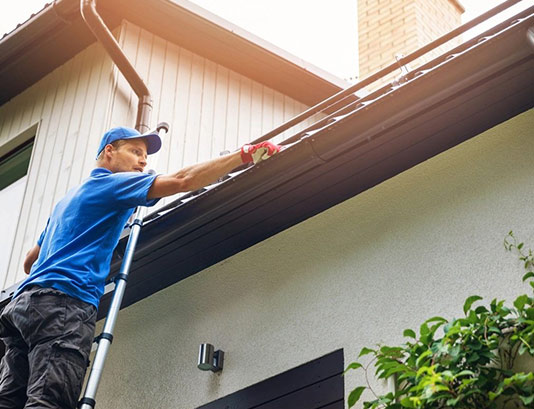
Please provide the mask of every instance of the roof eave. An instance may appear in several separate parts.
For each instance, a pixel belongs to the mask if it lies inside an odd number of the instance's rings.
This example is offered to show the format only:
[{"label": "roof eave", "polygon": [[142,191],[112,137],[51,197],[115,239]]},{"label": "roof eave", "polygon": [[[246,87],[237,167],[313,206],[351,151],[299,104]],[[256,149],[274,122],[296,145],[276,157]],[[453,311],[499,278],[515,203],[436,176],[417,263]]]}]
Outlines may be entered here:
[{"label": "roof eave", "polygon": [[[125,19],[187,49],[272,88],[305,104],[312,105],[344,88],[348,83],[300,59],[185,0],[99,0],[98,10],[111,30]],[[5,84],[0,91],[0,106],[96,41],[81,19],[78,0],[59,0],[48,6],[0,40],[0,83]]]},{"label": "roof eave", "polygon": [[[354,115],[341,118],[300,141],[269,160],[252,168],[187,202],[145,226],[137,249],[125,305],[129,305],[187,277],[370,188],[523,112],[534,107],[534,49],[527,40],[526,30],[534,25],[534,14],[499,34],[482,42],[463,53],[456,55],[398,88],[384,94],[375,101],[357,109]],[[115,255],[111,275],[115,274],[120,264],[120,258]]]},{"label": "roof eave", "polygon": [[[66,62],[82,50],[96,41],[92,34],[83,22],[79,10],[79,0],[59,0],[49,5],[5,36],[0,41],[0,82],[3,86],[0,90],[0,106],[8,101]],[[101,14],[107,25],[112,29],[118,25],[119,21],[111,15],[105,11]]]}]

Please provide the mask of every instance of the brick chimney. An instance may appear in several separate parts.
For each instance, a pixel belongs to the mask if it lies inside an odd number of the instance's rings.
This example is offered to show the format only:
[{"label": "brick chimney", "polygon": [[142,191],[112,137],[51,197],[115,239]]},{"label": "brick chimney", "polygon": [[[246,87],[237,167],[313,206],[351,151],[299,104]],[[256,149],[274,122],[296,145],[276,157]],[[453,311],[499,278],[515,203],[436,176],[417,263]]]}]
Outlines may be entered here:
[{"label": "brick chimney", "polygon": [[[359,69],[359,79],[365,78],[395,61],[395,55],[407,55],[457,27],[461,24],[461,15],[465,10],[458,0],[358,0]],[[416,64],[428,61],[445,51],[442,46],[421,59]],[[401,74],[400,70],[384,80],[382,83],[389,82]],[[444,46],[448,49],[461,42],[459,38]]]}]

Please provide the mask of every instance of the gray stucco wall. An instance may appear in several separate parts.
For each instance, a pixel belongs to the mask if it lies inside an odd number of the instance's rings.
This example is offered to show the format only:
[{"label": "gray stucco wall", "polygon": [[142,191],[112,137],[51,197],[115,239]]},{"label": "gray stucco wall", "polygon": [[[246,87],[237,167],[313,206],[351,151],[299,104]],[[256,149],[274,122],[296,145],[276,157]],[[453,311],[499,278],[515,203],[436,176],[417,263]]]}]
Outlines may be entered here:
[{"label": "gray stucco wall", "polygon": [[[519,237],[534,247],[532,196],[534,185],[532,174],[534,110],[531,110],[370,190],[191,277],[124,310],[120,315],[116,335],[97,401],[107,408],[192,408],[243,388],[337,349],[344,348],[346,364],[355,359],[361,347],[379,342],[393,343],[401,341],[403,328],[416,327],[425,319],[435,315],[460,316],[465,297],[476,293],[488,299],[496,297],[511,300],[529,288],[521,283],[522,268],[514,255],[504,252],[502,240],[511,228]],[[226,351],[225,369],[219,375],[196,370],[198,344],[207,341]],[[346,393],[364,381],[357,373],[346,377]]]}]

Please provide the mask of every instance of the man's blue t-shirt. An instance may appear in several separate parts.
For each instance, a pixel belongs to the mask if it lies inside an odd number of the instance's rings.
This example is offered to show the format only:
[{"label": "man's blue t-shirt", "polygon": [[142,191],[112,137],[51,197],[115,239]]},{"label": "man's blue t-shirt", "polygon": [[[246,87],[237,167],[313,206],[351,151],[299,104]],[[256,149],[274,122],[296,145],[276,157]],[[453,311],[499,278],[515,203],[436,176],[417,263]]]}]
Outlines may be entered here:
[{"label": "man's blue t-shirt", "polygon": [[69,295],[98,307],[99,301],[104,291],[105,280],[108,275],[113,251],[118,243],[123,228],[137,206],[153,206],[158,200],[147,200],[147,194],[156,176],[137,172],[124,172],[114,173],[104,168],[95,168],[89,177],[79,186],[72,189],[56,205],[37,243],[40,247],[39,257],[33,265],[29,276],[19,287],[15,293],[14,298],[28,285],[38,285],[42,287],[52,287]]}]

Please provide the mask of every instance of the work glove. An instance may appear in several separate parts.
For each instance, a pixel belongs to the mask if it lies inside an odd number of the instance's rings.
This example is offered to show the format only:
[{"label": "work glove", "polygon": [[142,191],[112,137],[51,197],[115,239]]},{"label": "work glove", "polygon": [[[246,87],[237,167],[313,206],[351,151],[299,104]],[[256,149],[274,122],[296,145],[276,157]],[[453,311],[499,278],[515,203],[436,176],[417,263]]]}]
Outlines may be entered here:
[{"label": "work glove", "polygon": [[241,149],[241,156],[243,163],[248,163],[252,162],[256,164],[261,161],[269,158],[280,151],[282,147],[271,142],[266,141],[256,144],[245,144]]}]

